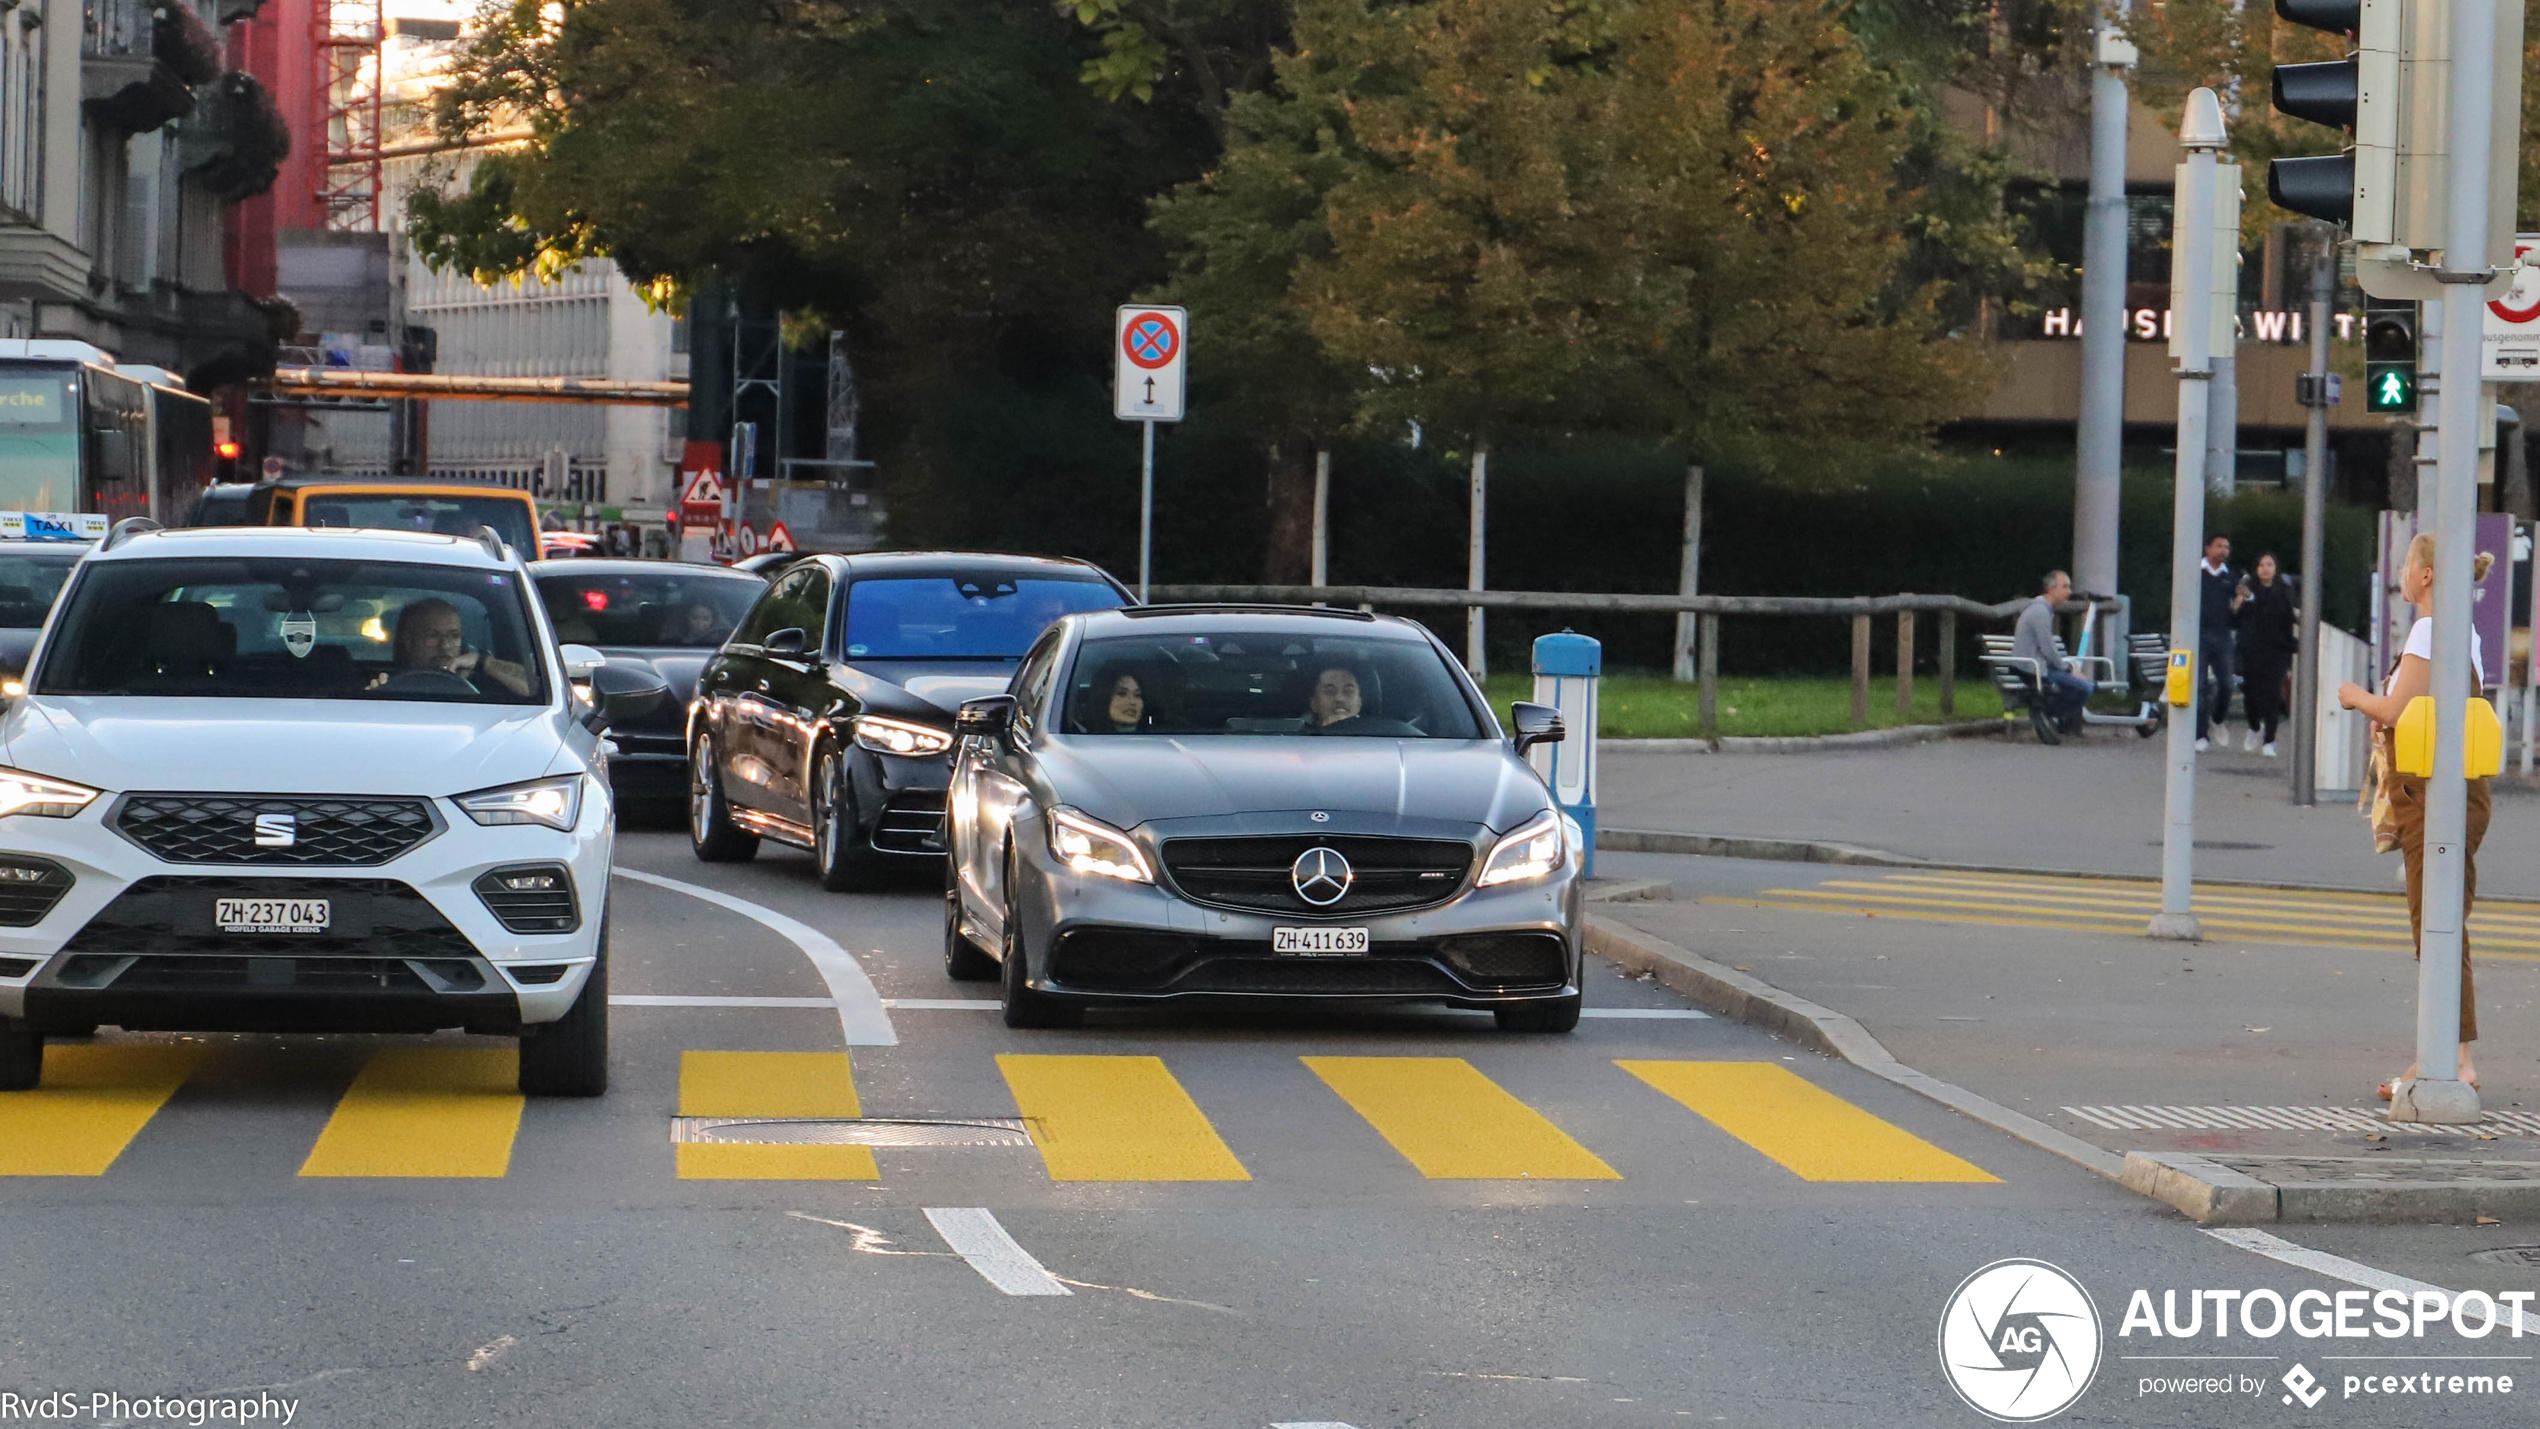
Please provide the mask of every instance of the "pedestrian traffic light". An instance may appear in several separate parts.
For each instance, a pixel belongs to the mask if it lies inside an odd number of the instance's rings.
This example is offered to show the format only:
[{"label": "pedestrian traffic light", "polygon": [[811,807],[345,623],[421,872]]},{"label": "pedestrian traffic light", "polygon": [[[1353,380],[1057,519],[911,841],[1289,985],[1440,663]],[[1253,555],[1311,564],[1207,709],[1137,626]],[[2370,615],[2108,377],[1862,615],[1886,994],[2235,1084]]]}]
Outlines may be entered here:
[{"label": "pedestrian traffic light", "polygon": [[[2346,58],[2334,61],[2275,66],[2273,73],[2273,103],[2279,112],[2344,131],[2357,132],[2366,92],[2364,53],[2360,46]],[[2276,159],[2269,165],[2268,195],[2279,207],[2348,226],[2355,222],[2359,150],[2351,147],[2339,154]],[[2275,12],[2290,23],[2360,39],[2367,0],[2275,0]],[[2383,117],[2376,103],[2374,119]]]},{"label": "pedestrian traffic light", "polygon": [[2417,315],[2414,303],[2374,301],[2366,307],[2364,337],[2366,363],[2367,411],[2375,413],[2410,413],[2417,410]]}]

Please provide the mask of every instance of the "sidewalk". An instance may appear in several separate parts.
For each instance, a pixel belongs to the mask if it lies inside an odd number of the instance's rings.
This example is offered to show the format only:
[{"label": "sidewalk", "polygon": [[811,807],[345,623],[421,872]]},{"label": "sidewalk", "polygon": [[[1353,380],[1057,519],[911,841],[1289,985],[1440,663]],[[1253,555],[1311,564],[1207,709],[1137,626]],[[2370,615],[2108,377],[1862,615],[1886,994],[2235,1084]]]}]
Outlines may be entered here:
[{"label": "sidewalk", "polygon": [[[2129,1150],[2216,1158],[2352,1158],[2368,1179],[2379,1163],[2413,1163],[2424,1157],[2507,1164],[2497,1174],[2540,1174],[2540,953],[2499,951],[2478,961],[2479,1065],[2487,1110],[2501,1115],[2490,1126],[2432,1133],[2380,1123],[2373,1083],[2398,1073],[2410,1060],[2415,965],[2404,950],[2218,940],[2199,945],[2157,943],[2128,932],[1945,921],[1947,913],[1866,917],[1859,909],[1759,906],[1776,890],[1825,890],[1821,897],[1883,870],[1640,854],[1600,855],[1600,875],[1668,879],[1673,900],[1600,904],[1596,912],[1859,1021],[1900,1061],[2121,1156]],[[2390,1165],[2389,1174],[2421,1179],[2425,1168]],[[2203,1108],[2280,1109],[2218,1115]]]},{"label": "sidewalk", "polygon": [[[1944,862],[2158,878],[2163,828],[2163,738],[2097,731],[2052,749],[2025,739],[1944,741],[1904,747],[1795,754],[1685,754],[1608,750],[1600,760],[1600,828],[1824,841],[1862,846]],[[2327,795],[2311,810],[2290,805],[2287,761],[2217,750],[2199,759],[2196,871],[2200,879],[2298,883],[2382,892],[2399,887],[2396,856],[2376,856],[2351,794]],[[2540,900],[2540,795],[2505,778],[2496,783],[2493,820],[2479,865],[2481,893]]]}]

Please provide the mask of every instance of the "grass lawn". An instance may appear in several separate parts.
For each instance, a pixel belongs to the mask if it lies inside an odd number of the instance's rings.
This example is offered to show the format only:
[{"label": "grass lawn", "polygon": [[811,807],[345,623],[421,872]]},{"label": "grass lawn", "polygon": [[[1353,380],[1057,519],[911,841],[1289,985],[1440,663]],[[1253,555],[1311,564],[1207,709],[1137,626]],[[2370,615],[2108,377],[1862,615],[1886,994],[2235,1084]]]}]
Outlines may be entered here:
[{"label": "grass lawn", "polygon": [[[1798,736],[1843,733],[1859,728],[1852,723],[1850,679],[1797,677],[1723,678],[1719,681],[1719,734],[1730,736]],[[1607,738],[1700,737],[1698,686],[1647,672],[1626,671],[1605,676],[1600,691],[1600,735]],[[1869,700],[1870,728],[1942,722],[1936,677],[1919,673],[1914,682],[1912,712],[1897,712],[1893,677],[1872,679]],[[2002,707],[1989,680],[1961,672],[1956,688],[1955,712],[1948,719],[1998,718]],[[1493,705],[1504,721],[1509,703],[1531,697],[1531,675],[1496,672],[1485,686]]]}]

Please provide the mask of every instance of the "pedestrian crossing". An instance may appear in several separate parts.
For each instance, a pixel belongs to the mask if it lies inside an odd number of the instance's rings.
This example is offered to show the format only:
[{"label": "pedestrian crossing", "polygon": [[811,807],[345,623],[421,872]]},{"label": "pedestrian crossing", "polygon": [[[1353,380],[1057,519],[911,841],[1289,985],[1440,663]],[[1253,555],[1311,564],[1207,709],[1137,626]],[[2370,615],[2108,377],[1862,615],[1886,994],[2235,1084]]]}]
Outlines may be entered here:
[{"label": "pedestrian crossing", "polygon": [[[1770,888],[1752,896],[1706,895],[1703,903],[1833,913],[1878,918],[2138,934],[2161,908],[2160,885],[2154,881],[1913,870],[1868,877],[1827,879],[1813,886]],[[2404,895],[2198,885],[2190,903],[2209,939],[2409,952],[2412,944]],[[2466,924],[2473,952],[2481,958],[2540,962],[2540,905],[2489,902],[2474,909]]]},{"label": "pedestrian crossing", "polygon": [[[1425,1181],[1592,1182],[1624,1179],[1607,1156],[1697,1145],[1705,1123],[1800,1180],[1814,1182],[1993,1183],[1993,1175],[1851,1103],[1777,1062],[1636,1060],[1597,1064],[1593,1096],[1625,1106],[1628,1139],[1596,1149],[1465,1059],[1445,1056],[1304,1056],[1295,1064],[1330,1096],[1331,1115],[1305,1135],[1346,1139],[1358,1125],[1361,1152]],[[1206,1108],[1159,1056],[1008,1054],[994,1060],[1048,1180],[1054,1183],[1246,1182],[1255,1172],[1230,1144],[1221,1122],[1255,1139],[1253,1154],[1318,1171],[1353,1152],[1344,1144],[1298,1145],[1290,1091],[1277,1094],[1276,1133],[1260,1130],[1258,1102]],[[866,1119],[850,1053],[691,1050],[681,1054],[676,1116],[709,1120],[712,1140],[672,1133],[666,1116],[630,1164],[652,1163],[681,1181],[873,1181],[884,1178],[872,1144],[912,1148],[997,1145],[997,1138],[943,1138],[890,1139],[925,1120]],[[326,1181],[479,1180],[513,1176],[527,1102],[515,1091],[516,1055],[511,1048],[398,1046],[372,1052],[311,1133],[297,1176]],[[113,1044],[51,1048],[38,1090],[0,1095],[0,1177],[104,1177],[192,1078],[221,1056],[199,1045]],[[644,1092],[620,1087],[612,1112]],[[595,1103],[550,1103],[564,1113]]]}]

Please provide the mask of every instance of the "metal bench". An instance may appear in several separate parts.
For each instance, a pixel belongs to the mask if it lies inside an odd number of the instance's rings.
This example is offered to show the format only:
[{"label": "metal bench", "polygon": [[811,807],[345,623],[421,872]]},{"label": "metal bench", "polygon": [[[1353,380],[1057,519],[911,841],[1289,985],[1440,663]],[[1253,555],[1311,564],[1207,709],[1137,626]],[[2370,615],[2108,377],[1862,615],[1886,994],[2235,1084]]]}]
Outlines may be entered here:
[{"label": "metal bench", "polygon": [[[2110,657],[2087,655],[2075,660],[2059,635],[2053,645],[2061,669],[2089,680],[2094,694],[2125,695],[2137,699],[2137,710],[2130,714],[2097,713],[2085,708],[2079,716],[2080,725],[2103,724],[2131,727],[2146,739],[2165,722],[2162,708],[2154,694],[2166,670],[2166,636],[2159,634],[2133,634],[2128,641],[2128,658],[2123,664]],[[2044,671],[2038,668],[2039,661],[2013,653],[2015,637],[2008,634],[1983,634],[1981,658],[1993,680],[2008,720],[2024,713],[2042,745],[2059,745],[2066,733],[2079,733],[2079,726],[2060,730],[2048,715],[2042,693]]]}]

